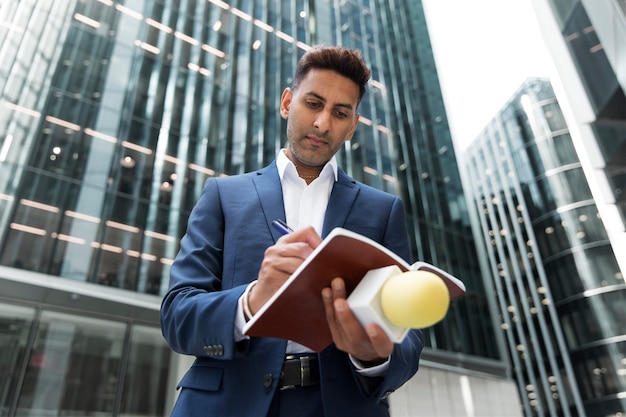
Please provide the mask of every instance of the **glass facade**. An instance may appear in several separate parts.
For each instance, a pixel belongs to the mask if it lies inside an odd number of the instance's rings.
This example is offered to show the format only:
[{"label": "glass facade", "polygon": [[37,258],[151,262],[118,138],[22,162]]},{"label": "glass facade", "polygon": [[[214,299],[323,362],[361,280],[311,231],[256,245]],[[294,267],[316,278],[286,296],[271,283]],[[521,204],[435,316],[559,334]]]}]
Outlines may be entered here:
[{"label": "glass facade", "polygon": [[[583,3],[579,1],[573,1],[566,5],[558,1],[552,1],[562,34],[585,89],[586,94],[596,116],[592,126],[604,163],[604,173],[615,198],[615,204],[623,224],[626,224],[626,103],[625,86],[620,84],[619,75],[620,67],[613,68],[607,55],[610,51],[605,52],[605,46],[614,46],[609,43],[602,43]],[[623,34],[626,30],[626,16],[617,9],[619,1],[615,0],[614,22],[603,23],[621,29]],[[617,42],[616,55],[622,49],[619,36],[615,34],[613,42]],[[624,55],[622,50],[622,59],[621,78],[625,82],[623,61]],[[621,1],[623,8],[625,2]]]},{"label": "glass facade", "polygon": [[[76,312],[79,318],[59,309],[64,303],[47,300],[41,309],[36,308],[22,329],[1,346],[8,357],[21,357],[19,368],[7,371],[16,383],[5,390],[3,415],[12,416],[19,410],[38,407],[39,398],[58,410],[83,410],[81,400],[92,413],[160,415],[164,379],[155,363],[166,363],[163,342],[151,332],[158,332],[158,304],[167,287],[169,271],[190,212],[208,177],[239,174],[259,168],[270,162],[285,142],[284,126],[277,109],[281,91],[290,85],[295,62],[312,44],[331,43],[360,49],[374,75],[359,111],[362,119],[354,138],[338,153],[339,165],[357,180],[401,196],[406,203],[413,258],[430,262],[465,280],[469,296],[452,304],[445,321],[425,331],[430,351],[440,352],[442,360],[471,367],[475,356],[502,365],[500,333],[495,331],[481,272],[420,1],[344,1],[339,4],[322,0],[250,1],[190,0],[186,1],[148,0],[3,0],[0,5],[0,263],[11,276],[35,275],[40,282],[50,277],[61,278],[70,293],[73,283],[88,284],[95,297],[103,287],[120,290],[119,296],[131,300],[138,295],[153,297],[144,328],[127,318],[106,327],[97,304]],[[8,311],[23,311],[32,282],[5,294]],[[31,355],[39,348],[62,369],[31,368]],[[94,345],[93,357],[62,347],[80,332],[75,344]],[[102,387],[96,399],[80,393],[86,385]],[[56,380],[55,391],[40,393],[37,383]],[[97,373],[88,373],[85,367],[95,358],[104,363]],[[136,353],[145,344],[151,346],[149,355]]]},{"label": "glass facade", "polygon": [[[543,25],[550,28],[554,41],[547,39],[547,44],[555,53],[568,58],[555,61],[557,68],[563,79],[563,96],[567,98],[572,109],[569,124],[577,127],[578,132],[576,146],[579,154],[586,156],[581,159],[587,177],[591,179],[592,190],[613,245],[622,253],[626,252],[626,71],[626,50],[622,47],[626,42],[626,17],[623,0],[575,0],[571,1],[555,0],[534,0],[545,11],[537,16],[544,20]],[[626,270],[626,257],[619,257],[622,270]]]},{"label": "glass facade", "polygon": [[25,415],[127,415],[164,415],[164,400],[170,351],[163,343],[159,329],[151,326],[124,323],[96,317],[84,317],[75,313],[6,304],[0,304],[0,416]]},{"label": "glass facade", "polygon": [[468,151],[466,164],[490,263],[500,311],[501,326],[506,336],[515,377],[518,383],[527,416],[585,416],[594,417],[617,416],[626,411],[626,285],[614,251],[595,203],[558,103],[548,80],[530,78],[489,124]]}]

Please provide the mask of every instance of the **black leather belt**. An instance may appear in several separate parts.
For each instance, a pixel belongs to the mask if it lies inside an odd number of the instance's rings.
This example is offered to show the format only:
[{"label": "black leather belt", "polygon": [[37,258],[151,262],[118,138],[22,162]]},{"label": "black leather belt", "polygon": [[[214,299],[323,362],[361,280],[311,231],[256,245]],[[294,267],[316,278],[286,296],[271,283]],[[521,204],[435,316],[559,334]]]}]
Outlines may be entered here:
[{"label": "black leather belt", "polygon": [[280,390],[295,388],[299,386],[309,386],[319,384],[320,380],[318,358],[317,360],[317,355],[287,355],[284,362],[280,380],[278,385]]}]

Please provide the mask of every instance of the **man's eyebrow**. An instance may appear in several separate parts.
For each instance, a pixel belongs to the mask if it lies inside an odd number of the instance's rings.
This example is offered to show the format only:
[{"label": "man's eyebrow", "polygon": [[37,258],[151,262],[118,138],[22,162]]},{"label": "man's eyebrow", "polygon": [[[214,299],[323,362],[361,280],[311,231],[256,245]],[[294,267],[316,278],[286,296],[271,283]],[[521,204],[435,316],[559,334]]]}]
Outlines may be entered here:
[{"label": "man's eyebrow", "polygon": [[[325,103],[326,103],[327,99],[322,96],[312,91],[308,92],[306,92],[305,95],[312,96]],[[338,103],[334,105],[336,106],[334,107],[340,107],[345,108],[349,110],[354,110],[354,106],[350,103]]]}]

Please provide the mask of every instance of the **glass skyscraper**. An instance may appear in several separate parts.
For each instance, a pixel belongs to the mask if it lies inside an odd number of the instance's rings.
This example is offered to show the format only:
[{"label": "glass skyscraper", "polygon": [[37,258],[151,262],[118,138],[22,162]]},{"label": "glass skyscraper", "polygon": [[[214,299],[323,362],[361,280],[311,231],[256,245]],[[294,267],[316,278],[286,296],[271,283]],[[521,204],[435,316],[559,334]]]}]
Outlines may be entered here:
[{"label": "glass skyscraper", "polygon": [[529,79],[484,130],[468,150],[465,162],[491,267],[500,313],[501,327],[506,334],[509,353],[527,416],[617,416],[626,409],[626,404],[619,397],[625,390],[626,349],[623,340],[626,334],[626,290],[623,275],[590,189],[562,112],[549,81],[544,79]]},{"label": "glass skyscraper", "polygon": [[[546,0],[533,0],[546,45],[553,56],[559,79],[555,86],[556,93],[563,105],[565,116],[573,132],[572,136],[594,196],[609,234],[609,239],[619,255],[626,252],[626,50],[623,46],[626,42],[626,5],[623,0],[576,0],[568,1]],[[626,270],[626,255],[617,257],[622,270]]]},{"label": "glass skyscraper", "polygon": [[505,380],[509,376],[503,338],[495,328],[492,301],[484,288],[469,218],[420,1],[357,1],[293,0],[287,1],[153,0],[2,0],[0,10],[0,415],[13,416],[34,409],[50,412],[100,412],[109,415],[164,415],[171,400],[180,359],[165,346],[158,327],[159,298],[167,289],[169,270],[189,215],[207,177],[237,174],[260,168],[272,160],[285,141],[283,122],[277,110],[281,91],[290,85],[296,60],[314,44],[337,44],[361,50],[374,75],[360,108],[361,120],[355,136],[338,155],[340,165],[355,179],[401,196],[406,203],[413,258],[430,262],[465,280],[469,295],[453,304],[444,322],[425,330],[428,346],[424,363],[492,375]]},{"label": "glass skyscraper", "polygon": [[[594,314],[599,327],[576,333],[578,347],[574,360],[580,382],[580,393],[587,415],[618,416],[626,412],[626,332],[624,328],[624,294],[626,287],[623,280],[626,272],[626,48],[626,3],[620,0],[577,1],[532,0],[548,48],[553,56],[559,79],[554,84],[556,95],[564,110],[564,116],[571,131],[572,140],[607,236],[607,241],[613,249],[619,269],[617,282],[613,281],[609,270],[586,270],[587,283],[591,277],[599,281],[600,289],[581,293],[586,299],[576,301],[581,305],[588,304],[594,308],[593,313],[583,308],[579,314],[586,320],[590,314]],[[615,314],[610,310],[611,300],[620,300]]]}]

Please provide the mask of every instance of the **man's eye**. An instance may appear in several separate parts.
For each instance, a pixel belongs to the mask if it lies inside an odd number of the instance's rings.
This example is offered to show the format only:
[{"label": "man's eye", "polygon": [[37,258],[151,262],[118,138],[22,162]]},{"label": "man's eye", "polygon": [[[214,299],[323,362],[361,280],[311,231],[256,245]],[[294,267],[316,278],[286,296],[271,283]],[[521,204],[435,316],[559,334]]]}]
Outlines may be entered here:
[{"label": "man's eye", "polygon": [[336,117],[340,118],[344,118],[348,117],[348,114],[340,111],[336,111],[335,113]]},{"label": "man's eye", "polygon": [[318,108],[322,105],[318,102],[309,101],[308,103],[307,101],[307,105],[312,108]]}]

